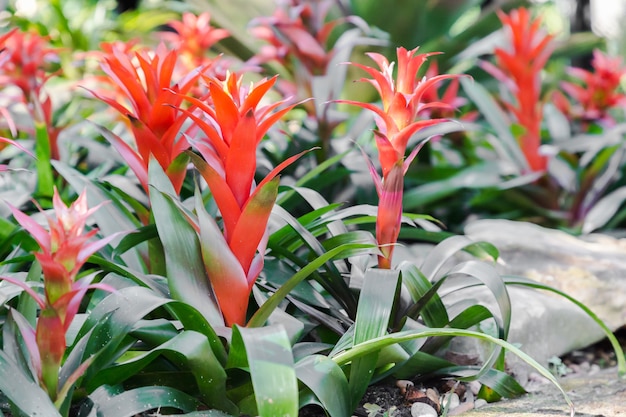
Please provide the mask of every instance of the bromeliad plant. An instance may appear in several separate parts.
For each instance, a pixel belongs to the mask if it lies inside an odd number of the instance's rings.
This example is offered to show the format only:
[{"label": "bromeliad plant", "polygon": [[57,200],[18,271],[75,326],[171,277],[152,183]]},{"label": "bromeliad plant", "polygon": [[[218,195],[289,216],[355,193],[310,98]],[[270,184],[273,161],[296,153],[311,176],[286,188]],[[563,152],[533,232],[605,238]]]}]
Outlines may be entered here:
[{"label": "bromeliad plant", "polygon": [[376,228],[376,237],[382,253],[378,262],[380,268],[390,269],[393,250],[399,235],[402,219],[402,205],[404,185],[403,178],[409,166],[425,142],[420,142],[405,159],[406,148],[412,136],[420,130],[446,121],[446,119],[434,119],[418,120],[419,114],[430,109],[441,108],[449,108],[449,104],[435,101],[423,103],[422,98],[427,90],[434,88],[441,80],[458,77],[454,75],[438,75],[418,79],[418,73],[423,63],[435,53],[417,54],[417,49],[409,50],[397,48],[397,78],[393,74],[395,63],[391,63],[381,54],[371,53],[367,55],[378,64],[379,69],[358,64],[354,64],[368,73],[373,78],[364,80],[375,86],[382,100],[382,108],[372,104],[347,100],[339,101],[359,106],[374,112],[378,129],[374,131],[382,174],[382,180],[369,160],[370,172],[375,183],[379,201]]},{"label": "bromeliad plant", "polygon": [[249,297],[253,286],[264,265],[264,255],[267,238],[267,223],[278,193],[279,180],[278,173],[302,155],[293,156],[276,167],[257,184],[255,180],[257,147],[268,130],[295,105],[286,105],[284,100],[266,105],[261,103],[277,78],[266,79],[248,87],[242,85],[243,77],[231,72],[224,81],[206,77],[210,100],[205,102],[191,97],[186,97],[202,115],[197,115],[188,110],[179,109],[196,123],[202,136],[188,140],[204,159],[190,153],[190,157],[207,183],[222,220],[222,230],[201,206],[196,205],[198,220],[194,227],[200,235],[200,242],[205,267],[220,309],[228,326],[245,324]]},{"label": "bromeliad plant", "polygon": [[[488,398],[523,393],[523,389],[503,369],[501,347],[515,352],[555,383],[550,373],[506,341],[511,318],[507,284],[490,264],[475,259],[446,267],[460,249],[490,260],[497,258],[495,247],[458,236],[444,240],[419,262],[399,262],[396,247],[404,224],[431,218],[403,212],[404,176],[423,144],[412,137],[440,133],[443,123],[463,101],[457,94],[458,75],[418,74],[431,54],[398,47],[394,64],[377,52],[368,55],[379,67],[334,65],[349,60],[353,46],[371,41],[359,19],[339,18],[331,3],[295,1],[273,20],[256,20],[272,30],[274,46],[289,46],[292,82],[308,81],[298,91],[311,91],[319,102],[300,102],[277,94],[278,77],[221,70],[233,61],[205,62],[190,36],[206,34],[205,46],[213,46],[227,34],[210,26],[208,15],[185,15],[168,41],[153,48],[134,42],[103,43],[99,55],[105,88],[88,86],[115,117],[98,117],[105,150],[123,156],[94,171],[70,158],[49,163],[60,177],[52,201],[57,217],[48,217],[49,232],[27,215],[28,205],[13,208],[1,228],[0,295],[9,308],[1,314],[0,389],[12,404],[12,414],[33,415],[32,397],[42,414],[67,416],[80,404],[80,416],[124,417],[165,408],[216,415],[296,416],[304,405],[321,405],[330,417],[352,415],[369,384],[387,378],[445,376],[475,379],[486,385],[481,395]],[[381,98],[381,106],[345,95],[342,102],[373,112],[377,125],[374,135],[380,168],[367,161],[380,199],[378,206],[344,206],[305,185],[317,175],[320,182],[337,177],[332,168],[344,155],[314,162],[300,158],[314,143],[340,145],[343,127],[330,109],[343,90],[346,70],[365,71]],[[460,367],[436,356],[453,336],[475,337],[498,346],[478,366]],[[480,284],[495,298],[495,308],[452,302],[447,295]],[[496,323],[493,335],[467,330],[486,321]],[[265,160],[279,137],[290,143]],[[66,207],[59,195],[71,195],[81,193],[75,203]],[[275,128],[279,121],[293,115],[284,134]],[[447,94],[436,95],[436,87],[451,81]],[[511,285],[538,285],[521,279],[508,279]],[[87,218],[91,216],[99,228],[87,231]],[[288,210],[294,200],[301,200],[297,212]],[[86,195],[100,209],[86,207]],[[10,385],[9,374],[24,384]],[[118,241],[119,230],[133,230]],[[378,255],[378,268],[368,268]],[[96,135],[80,139],[98,142]],[[36,242],[23,237],[30,231]],[[375,223],[376,237],[368,230]]]},{"label": "bromeliad plant", "polygon": [[[507,126],[497,114],[502,115],[481,86],[465,84],[465,88],[499,136],[501,155],[510,165],[502,171],[509,182],[493,182],[501,191],[488,191],[478,195],[474,201],[478,210],[486,205],[526,216],[538,222],[565,227],[575,232],[588,232],[604,225],[618,212],[624,195],[616,175],[623,163],[623,147],[619,138],[621,127],[607,125],[607,109],[619,103],[620,93],[616,90],[623,72],[617,59],[610,59],[596,52],[594,62],[596,69],[595,74],[581,69],[568,69],[569,73],[581,78],[578,83],[564,82],[560,86],[575,102],[570,105],[564,95],[558,91],[553,94],[556,106],[545,104],[540,94],[542,87],[541,74],[553,48],[553,36],[541,34],[540,19],[531,17],[530,10],[520,8],[507,15],[501,14],[502,21],[509,34],[511,53],[499,48],[495,50],[497,66],[484,62],[481,66],[492,74],[516,100],[514,104],[503,98],[504,108],[514,115],[517,123]],[[527,174],[514,179],[509,176],[512,166],[514,171]],[[589,128],[592,121],[598,122],[595,128]],[[514,143],[513,135],[518,135],[519,142]],[[569,125],[568,119],[577,122]]]},{"label": "bromeliad plant", "polygon": [[103,128],[103,134],[119,152],[135,174],[144,190],[148,193],[148,165],[151,158],[155,158],[168,175],[177,193],[180,192],[186,173],[187,158],[178,158],[189,145],[184,137],[179,137],[179,132],[187,117],[176,108],[183,102],[183,95],[193,88],[205,67],[196,68],[178,81],[174,81],[175,72],[179,54],[177,50],[167,50],[163,44],[158,47],[152,56],[146,51],[122,50],[118,44],[112,44],[108,53],[102,55],[101,67],[108,77],[105,79],[113,89],[113,93],[104,91],[91,91],[91,93],[121,114],[133,133],[136,148],[131,147],[125,140]]},{"label": "bromeliad plant", "polygon": [[508,48],[495,48],[496,63],[492,64],[486,61],[482,63],[482,67],[499,81],[508,91],[512,99],[503,98],[503,105],[509,112],[522,130],[518,139],[519,144],[531,172],[542,172],[546,170],[547,164],[547,158],[540,153],[541,141],[542,104],[541,89],[541,73],[554,49],[552,36],[543,32],[541,18],[532,18],[529,10],[524,8],[512,10],[508,15],[500,11],[499,16],[508,34]]},{"label": "bromeliad plant", "polygon": [[35,379],[46,392],[59,409],[66,400],[66,396],[73,385],[89,365],[88,359],[59,387],[59,373],[66,350],[66,335],[88,290],[96,288],[113,290],[109,287],[92,283],[94,275],[79,277],[79,272],[89,257],[110,243],[117,236],[113,235],[97,240],[92,240],[99,230],[85,231],[87,220],[99,207],[88,208],[85,191],[68,207],[63,203],[56,189],[53,199],[55,217],[46,215],[49,231],[38,224],[34,219],[18,209],[11,207],[12,213],[20,225],[29,232],[42,250],[34,255],[40,265],[43,277],[43,296],[26,283],[8,276],[0,278],[19,286],[34,299],[40,310],[36,323],[35,330],[31,328],[28,320],[18,310],[12,310],[11,315],[21,333],[28,351]]}]

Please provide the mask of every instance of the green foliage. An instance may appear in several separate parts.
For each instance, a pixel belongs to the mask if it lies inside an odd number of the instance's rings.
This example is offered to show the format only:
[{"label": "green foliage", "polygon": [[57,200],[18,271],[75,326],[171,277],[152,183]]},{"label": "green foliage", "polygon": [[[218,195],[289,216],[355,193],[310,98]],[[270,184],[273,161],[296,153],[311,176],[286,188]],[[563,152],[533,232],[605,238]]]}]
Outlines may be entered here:
[{"label": "green foliage", "polygon": [[[331,417],[351,416],[370,384],[389,378],[451,378],[482,383],[481,395],[491,400],[522,395],[525,389],[505,370],[505,350],[516,355],[563,391],[552,373],[507,340],[513,318],[507,287],[514,285],[553,292],[575,303],[603,329],[617,353],[619,374],[626,375],[626,360],[616,338],[596,314],[567,294],[523,277],[500,276],[494,267],[499,255],[496,247],[455,234],[470,215],[527,219],[579,233],[620,226],[625,218],[624,117],[612,109],[605,115],[616,123],[575,118],[555,103],[542,107],[541,134],[551,161],[546,172],[530,172],[521,141],[526,128],[512,120],[496,81],[486,78],[477,59],[501,32],[495,11],[480,0],[394,2],[393,7],[382,1],[308,2],[276,11],[265,2],[143,2],[138,10],[116,15],[114,1],[36,0],[37,14],[19,10],[8,19],[8,25],[50,36],[34,39],[46,47],[40,57],[28,48],[10,49],[11,32],[0,36],[0,98],[9,104],[2,111],[0,162],[0,389],[12,415],[129,417],[149,412],[204,416],[296,416],[305,405],[318,405]],[[475,79],[427,75],[411,123],[425,123],[398,151],[393,145],[395,118],[410,95],[398,87],[399,62],[369,72],[382,92],[383,106],[368,101],[372,91],[347,82],[359,77],[346,62],[362,63],[362,52],[420,44],[420,52],[446,52],[436,59],[440,69],[469,72]],[[375,186],[381,199],[406,190],[395,204],[400,241],[432,242],[433,250],[419,259],[390,262],[391,268],[374,267],[381,250],[375,231],[381,225]],[[472,337],[493,347],[481,365],[461,367],[441,357],[453,337]],[[373,153],[385,153],[405,176],[404,189],[382,189]],[[449,301],[448,295],[479,286],[494,300],[493,306]],[[568,52],[561,46],[542,72],[555,90]],[[59,360],[54,391],[41,378],[42,361],[59,352]],[[83,249],[61,247],[49,229],[55,221],[67,236],[82,236]],[[586,52],[599,43],[590,33],[567,38],[569,51]],[[85,224],[57,203],[86,195]],[[185,23],[176,40],[156,34],[169,22],[182,17]],[[375,136],[372,115],[351,113],[346,101],[374,111],[379,119]],[[211,12],[211,22],[229,30],[229,37],[216,36],[208,15],[192,16],[186,11]],[[56,334],[38,332],[37,323],[58,318]],[[50,255],[53,259],[70,280],[49,275]],[[65,304],[47,298],[63,283]],[[409,167],[416,152],[404,156],[405,147],[422,148],[419,158]],[[35,57],[33,74],[19,62]],[[248,34],[252,27],[266,31],[258,40]],[[416,82],[423,72],[403,75],[404,81]],[[73,86],[88,87],[95,101]],[[505,11],[526,1],[508,1]],[[64,322],[67,309],[77,313]],[[213,44],[197,46],[215,35]],[[25,81],[35,84],[29,96]],[[383,412],[372,405],[369,413]]]}]

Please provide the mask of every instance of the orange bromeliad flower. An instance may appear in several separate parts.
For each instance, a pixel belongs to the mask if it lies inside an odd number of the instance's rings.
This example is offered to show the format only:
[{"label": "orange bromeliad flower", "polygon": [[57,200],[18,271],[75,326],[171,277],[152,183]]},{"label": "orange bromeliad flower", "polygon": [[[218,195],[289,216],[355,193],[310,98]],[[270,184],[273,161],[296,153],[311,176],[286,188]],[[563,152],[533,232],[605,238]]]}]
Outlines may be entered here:
[{"label": "orange bromeliad flower", "polygon": [[[21,287],[36,300],[41,310],[34,334],[32,329],[20,326],[29,350],[33,364],[41,385],[46,390],[53,401],[57,399],[59,369],[66,347],[65,335],[78,310],[82,299],[89,289],[96,288],[111,290],[108,286],[90,283],[94,276],[89,276],[76,280],[80,270],[90,256],[111,242],[118,234],[111,235],[99,240],[91,240],[97,232],[97,228],[85,233],[86,223],[89,217],[100,206],[88,209],[85,191],[69,207],[64,204],[55,189],[53,200],[55,218],[48,217],[49,231],[21,211],[11,206],[13,215],[20,225],[31,234],[42,250],[34,255],[42,267],[44,282],[44,297],[40,296],[24,282],[7,277],[0,278]],[[20,314],[14,311],[13,315]]]},{"label": "orange bromeliad flower", "polygon": [[522,7],[507,14],[499,12],[500,19],[507,31],[509,39],[509,49],[496,48],[495,52],[496,60],[496,65],[486,62],[481,63],[484,69],[507,87],[515,98],[515,102],[504,102],[505,106],[523,128],[524,132],[519,139],[521,148],[531,171],[545,171],[547,166],[547,159],[538,152],[542,142],[540,132],[542,119],[541,84],[540,74],[553,51],[552,36],[541,31],[541,19],[531,17],[529,10]]},{"label": "orange bromeliad flower", "polygon": [[[189,146],[185,138],[179,138],[178,133],[187,117],[177,109],[183,101],[183,96],[195,86],[201,73],[201,68],[194,70],[181,80],[174,82],[173,77],[178,58],[178,51],[167,51],[163,43],[157,47],[153,56],[146,51],[136,51],[128,50],[126,54],[114,44],[109,47],[110,52],[103,54],[101,67],[108,77],[108,81],[116,89],[116,93],[91,91],[94,96],[108,104],[126,118],[135,139],[136,150],[114,134],[106,135],[134,172],[144,189],[148,192],[148,166],[151,155],[155,158],[168,175],[178,193],[181,189],[186,173],[186,163],[177,163],[176,158]],[[126,100],[125,104],[118,101],[121,96]]]},{"label": "orange bromeliad flower", "polygon": [[382,180],[370,162],[370,171],[376,184],[379,200],[376,234],[382,254],[379,258],[379,268],[390,268],[393,249],[399,234],[401,222],[403,187],[403,178],[410,164],[422,147],[423,142],[415,148],[405,160],[405,155],[408,142],[412,135],[423,128],[447,121],[444,119],[418,120],[419,114],[437,108],[450,108],[449,104],[435,101],[424,103],[423,99],[428,90],[434,87],[443,80],[457,77],[457,75],[443,74],[419,79],[416,75],[428,57],[437,53],[416,54],[418,48],[410,50],[400,47],[397,51],[397,76],[393,74],[395,63],[391,63],[382,55],[375,53],[366,54],[378,64],[379,69],[359,64],[353,64],[367,72],[373,78],[361,80],[371,83],[376,89],[382,100],[382,108],[370,103],[344,100],[338,102],[353,104],[371,110],[377,115],[376,122],[378,129],[374,132],[382,171]]},{"label": "orange bromeliad flower", "polygon": [[293,156],[272,170],[259,184],[255,184],[257,147],[270,127],[295,106],[281,101],[266,105],[260,103],[275,82],[277,77],[262,80],[248,88],[242,85],[242,76],[230,73],[224,81],[206,77],[212,103],[208,103],[191,97],[186,97],[201,114],[182,109],[197,125],[206,137],[199,139],[188,139],[204,158],[192,155],[192,159],[208,184],[223,220],[223,237],[214,233],[219,228],[211,218],[201,218],[198,228],[207,272],[227,325],[244,324],[250,291],[264,264],[263,256],[267,239],[267,222],[278,192],[279,179],[277,174],[301,155]]}]

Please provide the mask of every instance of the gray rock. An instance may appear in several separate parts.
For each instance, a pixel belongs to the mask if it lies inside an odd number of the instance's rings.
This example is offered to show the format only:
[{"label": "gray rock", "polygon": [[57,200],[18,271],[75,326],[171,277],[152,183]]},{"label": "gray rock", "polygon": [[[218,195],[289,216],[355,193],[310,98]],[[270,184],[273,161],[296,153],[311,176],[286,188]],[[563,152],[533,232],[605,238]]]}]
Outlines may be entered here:
[{"label": "gray rock", "polygon": [[[626,324],[626,259],[626,241],[599,234],[575,237],[561,231],[543,228],[534,224],[504,220],[479,220],[467,225],[465,231],[467,236],[474,241],[484,241],[494,244],[500,252],[500,261],[495,267],[501,274],[523,276],[559,289],[582,302],[596,314],[613,330]],[[512,308],[512,318],[509,340],[544,366],[548,365],[549,359],[592,344],[604,338],[604,332],[583,310],[563,297],[553,293],[516,286],[509,286]],[[480,303],[497,312],[497,306],[493,297],[484,287],[474,287],[470,289],[454,292],[444,297],[444,301],[451,309],[474,303]],[[492,348],[478,341],[458,338],[452,341],[449,350],[469,356],[477,355],[485,360]],[[415,245],[408,248],[397,247],[397,254],[404,259],[419,263],[433,246]],[[521,383],[526,384],[531,368],[518,358],[508,353],[507,365]],[[450,267],[463,260],[470,259],[469,255],[462,253],[447,263]],[[480,328],[489,332],[488,324]]]},{"label": "gray rock", "polygon": [[421,402],[414,402],[411,407],[411,417],[437,417],[438,415],[437,411],[431,406],[425,403]]},{"label": "gray rock", "polygon": [[[626,415],[626,381],[617,377],[617,369],[609,368],[592,375],[586,374],[575,374],[562,378],[559,382],[574,405],[577,417],[613,416]],[[561,417],[570,415],[570,410],[562,394],[553,385],[548,384],[542,390],[516,399],[499,401],[488,405],[479,405],[477,400],[475,404],[475,409],[462,415],[470,417],[532,416],[553,417]]]},{"label": "gray rock", "polygon": [[[614,331],[626,323],[626,311],[623,307],[626,303],[626,242],[604,235],[590,235],[583,237],[575,237],[561,231],[543,228],[534,224],[504,220],[480,220],[467,225],[465,229],[466,235],[474,241],[485,241],[494,244],[500,252],[500,262],[495,267],[501,274],[523,276],[559,289],[582,302],[602,319]],[[509,341],[520,346],[522,350],[546,367],[549,359],[592,344],[603,338],[605,334],[593,320],[581,309],[561,296],[548,292],[512,286],[508,288],[512,304],[512,318]],[[496,308],[492,298],[485,290],[472,289],[453,296],[446,302],[454,302],[454,297],[466,299],[470,297],[490,307]],[[522,383],[526,382],[530,369],[519,358],[509,355],[506,362]],[[463,340],[457,340],[451,346],[454,350],[465,351],[470,347],[485,356],[488,350],[474,342]]]},{"label": "gray rock", "polygon": [[504,264],[498,266],[502,273],[524,276],[559,289],[582,302],[589,307],[612,329],[617,329],[626,323],[626,245],[626,240],[599,234],[592,234],[580,237],[575,237],[562,231],[543,228],[534,224],[501,220],[480,220],[467,225],[464,233],[473,240],[483,240],[494,244],[499,250]]}]

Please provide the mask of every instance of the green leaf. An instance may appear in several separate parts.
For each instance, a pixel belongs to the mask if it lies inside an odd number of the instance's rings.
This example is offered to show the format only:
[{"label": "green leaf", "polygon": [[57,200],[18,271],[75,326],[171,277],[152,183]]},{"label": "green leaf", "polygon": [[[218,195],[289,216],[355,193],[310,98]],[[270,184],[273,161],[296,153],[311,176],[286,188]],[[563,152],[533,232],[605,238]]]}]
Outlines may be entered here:
[{"label": "green leaf", "polygon": [[340,417],[349,416],[351,412],[350,405],[350,396],[348,384],[345,374],[337,364],[326,356],[313,354],[305,357],[300,361],[296,363],[296,371],[298,379],[308,387],[315,395],[322,405],[326,413],[333,417]]},{"label": "green leaf", "polygon": [[248,368],[251,376],[257,410],[260,417],[290,416],[298,417],[298,390],[296,373],[291,348],[287,334],[281,326],[270,326],[259,328],[244,328],[234,325],[233,332],[231,350],[228,363],[229,368]]},{"label": "green leaf", "polygon": [[134,342],[128,335],[136,326],[139,321],[153,311],[161,307],[171,311],[175,318],[179,320],[186,330],[194,330],[204,335],[210,344],[213,352],[221,364],[225,362],[225,352],[222,343],[204,317],[192,306],[160,296],[145,288],[133,286],[121,289],[113,293],[96,305],[85,321],[76,338],[77,342],[70,348],[68,357],[62,369],[61,374],[66,376],[72,373],[85,358],[95,355],[94,362],[85,374],[84,382],[88,391],[94,390],[101,384],[106,382],[98,379],[97,375],[101,370],[110,366],[116,362],[121,355],[133,346]]},{"label": "green leaf", "polygon": [[410,358],[403,363],[394,372],[394,376],[399,379],[408,379],[413,378],[417,375],[421,375],[425,376],[437,371],[455,366],[455,364],[439,357],[422,351],[417,351],[412,354]]},{"label": "green leaf", "polygon": [[51,153],[50,140],[46,123],[39,121],[35,121],[35,149],[37,176],[38,180],[37,187],[37,194],[42,197],[51,199],[53,195],[54,181],[51,164]]},{"label": "green leaf", "polygon": [[461,77],[460,80],[463,89],[469,97],[476,105],[495,132],[497,138],[502,146],[503,153],[515,164],[520,173],[528,171],[528,164],[515,137],[512,135],[506,122],[508,119],[506,115],[496,103],[484,86],[470,79]]},{"label": "green leaf", "polygon": [[353,253],[356,248],[371,249],[371,245],[355,244],[345,244],[336,247],[324,253],[320,256],[310,261],[296,273],[283,285],[259,308],[248,322],[248,327],[258,327],[263,325],[267,320],[272,311],[283,301],[298,284],[312,274],[319,268],[327,262],[334,259],[339,259],[343,257],[347,254]]},{"label": "green leaf", "polygon": [[135,232],[125,235],[115,249],[114,254],[122,254],[135,247],[141,243],[148,241],[152,239],[158,238],[158,232],[155,224],[148,224],[150,225],[143,226],[137,229]]},{"label": "green leaf", "polygon": [[110,396],[105,389],[100,389],[92,394],[89,398],[95,403],[91,413],[86,417],[132,417],[136,415],[153,409],[170,408],[174,408],[186,412],[191,412],[196,410],[202,405],[199,401],[191,396],[173,388],[167,387],[150,386],[132,389],[117,395]]},{"label": "green leaf", "polygon": [[113,385],[120,383],[141,371],[161,355],[165,357],[179,369],[191,372],[198,387],[202,401],[210,407],[234,414],[238,412],[236,407],[228,399],[226,395],[226,373],[214,354],[206,336],[193,331],[184,331],[170,340],[139,356],[100,371],[96,377],[97,381],[91,383],[97,385],[106,383]]},{"label": "green leaf", "polygon": [[[368,354],[379,351],[383,348],[392,344],[401,343],[419,338],[432,337],[456,337],[460,336],[465,337],[472,337],[484,341],[486,341],[505,349],[514,354],[536,370],[539,374],[547,379],[559,389],[570,408],[572,417],[574,416],[574,407],[572,401],[551,372],[518,348],[511,344],[505,341],[483,333],[461,329],[437,328],[429,328],[429,329],[405,331],[390,334],[355,345],[351,349],[338,353],[331,358],[340,365],[344,365]],[[483,377],[484,373],[478,376]]]},{"label": "green leaf", "polygon": [[[406,287],[412,299],[415,303],[421,300],[423,296],[427,294],[433,286],[432,284],[415,265],[409,262],[402,262],[398,267],[402,274],[402,282]],[[419,311],[420,315],[423,319],[425,324],[429,327],[442,327],[448,324],[449,320],[447,310],[445,306],[439,297],[435,292],[426,303]]]},{"label": "green leaf", "polygon": [[[363,285],[360,295],[354,327],[353,346],[381,336],[387,333],[395,299],[399,291],[400,279],[400,272],[396,270],[368,269],[365,274]],[[355,409],[365,392],[374,373],[378,358],[378,351],[354,359],[350,368],[349,384],[351,395],[351,408]]]},{"label": "green leaf", "polygon": [[490,162],[483,162],[478,164],[465,167],[447,178],[443,179],[430,181],[422,185],[407,190],[403,198],[403,208],[406,210],[413,210],[435,202],[444,200],[453,196],[463,189],[473,189],[494,187],[502,183],[502,179],[500,174],[498,165]]},{"label": "green leaf", "polygon": [[[482,384],[492,389],[498,396],[506,398],[514,398],[526,393],[526,391],[512,376],[500,371],[491,368],[477,379]],[[435,372],[433,375],[444,376],[450,376],[460,378],[473,378],[478,371],[478,367],[466,366],[461,367],[457,366],[453,366],[448,368],[443,368]]]},{"label": "green leaf", "polygon": [[626,378],[626,357],[620,343],[611,330],[604,322],[604,321],[585,305],[568,294],[550,286],[534,281],[524,277],[514,276],[503,276],[504,280],[507,285],[520,285],[552,292],[561,296],[567,299],[583,310],[590,318],[594,320],[605,333],[615,352],[618,364],[618,372],[621,378]]},{"label": "green leaf", "polygon": [[498,250],[491,244],[484,242],[475,242],[464,236],[453,236],[444,240],[433,248],[424,261],[420,269],[424,275],[432,282],[435,279],[441,268],[453,255],[462,250],[467,251],[475,255],[482,255],[481,258],[490,257],[497,260],[498,254]]},{"label": "green leaf", "polygon": [[[348,314],[356,310],[356,302],[354,296],[351,291],[344,278],[332,262],[326,262],[327,272],[322,276],[316,276],[319,282],[338,302],[342,303]],[[292,227],[299,237],[319,259],[324,256],[325,252],[324,247],[318,239],[292,216],[279,205],[274,206],[273,213],[277,214],[283,220]],[[296,255],[288,258],[297,263],[304,268],[308,261],[304,259],[297,259]],[[280,248],[272,245],[270,249],[280,251]],[[361,245],[362,248],[370,247],[370,245]]]},{"label": "green leaf", "polygon": [[604,226],[617,212],[626,200],[626,187],[620,187],[600,199],[589,211],[584,218],[582,228],[582,233],[589,233]]},{"label": "green leaf", "polygon": [[[169,287],[173,297],[179,300],[189,303],[204,314],[210,323],[220,325],[224,323],[207,276],[201,254],[201,248],[196,232],[174,202],[174,197],[151,185],[150,200],[157,229],[164,248]],[[151,163],[149,172],[151,184],[161,184],[162,188],[169,188],[172,192],[171,182],[169,186],[164,185],[165,181],[169,181],[158,163]]]},{"label": "green leaf", "polygon": [[37,415],[54,417],[62,415],[57,410],[45,391],[36,383],[25,375],[11,359],[6,355],[4,351],[0,351],[0,390],[9,401],[23,413],[28,416],[37,416]]}]

